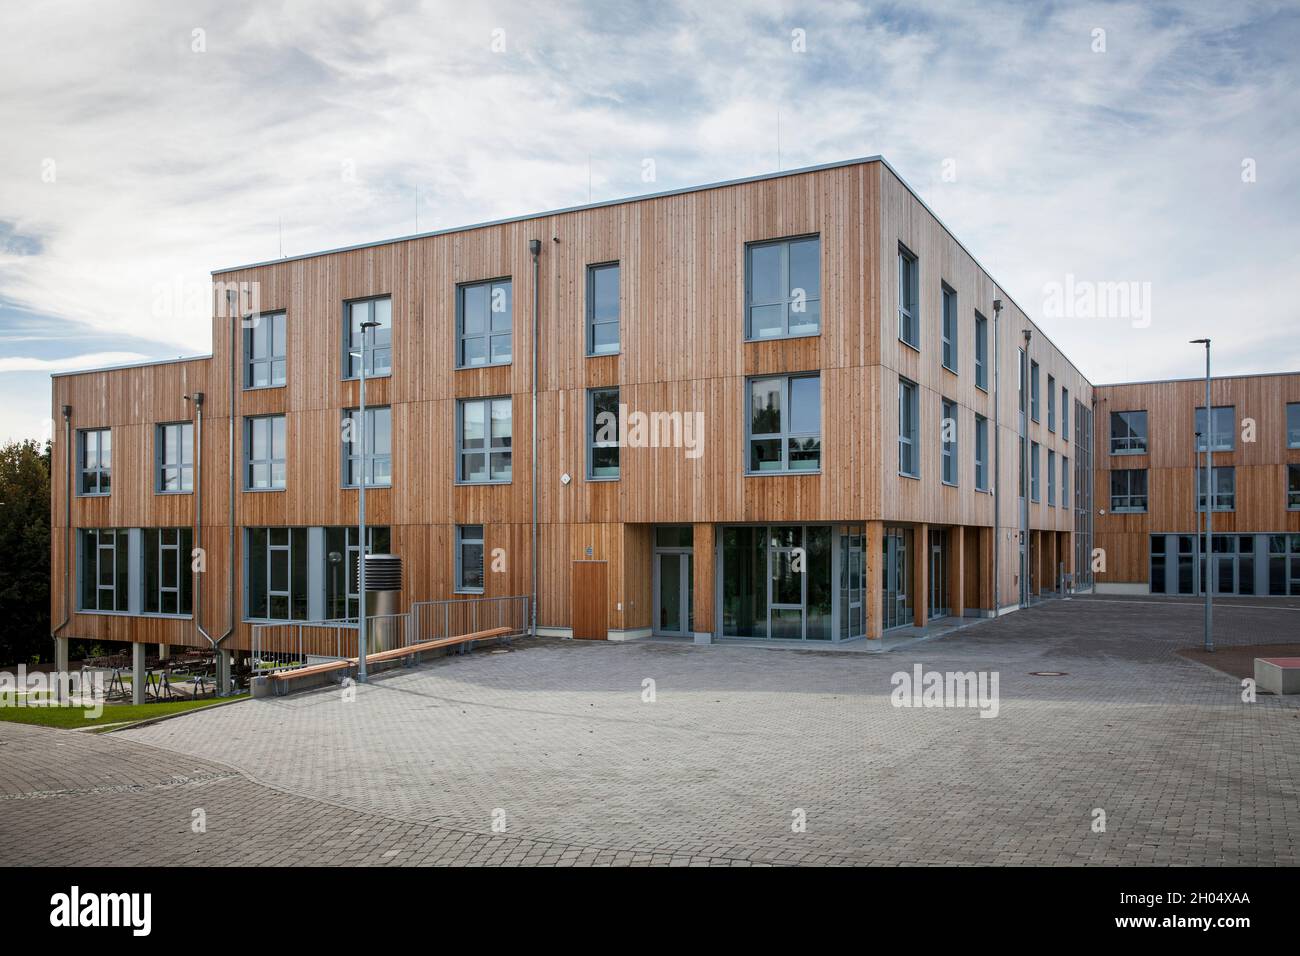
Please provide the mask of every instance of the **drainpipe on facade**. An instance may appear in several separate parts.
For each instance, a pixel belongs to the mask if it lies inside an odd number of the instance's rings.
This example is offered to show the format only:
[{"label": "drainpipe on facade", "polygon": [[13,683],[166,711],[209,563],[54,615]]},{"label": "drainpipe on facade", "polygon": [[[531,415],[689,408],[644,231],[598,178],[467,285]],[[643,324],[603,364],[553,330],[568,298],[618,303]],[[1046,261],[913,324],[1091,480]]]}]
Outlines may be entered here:
[{"label": "drainpipe on facade", "polygon": [[1004,305],[999,297],[993,301],[994,321],[994,407],[993,448],[994,484],[993,591],[994,618],[999,617],[1001,604],[1000,595],[1000,327],[999,318]]},{"label": "drainpipe on facade", "polygon": [[531,480],[532,502],[530,632],[533,637],[537,637],[538,565],[538,401],[540,264],[540,252],[542,244],[539,239],[530,239],[529,248],[533,261],[532,367],[531,378]]},{"label": "drainpipe on facade", "polygon": [[1024,409],[1023,416],[1021,464],[1024,483],[1021,512],[1020,587],[1021,608],[1028,607],[1031,602],[1031,591],[1029,575],[1030,563],[1030,504],[1032,481],[1030,457],[1032,446],[1030,439],[1030,428],[1032,405],[1034,397],[1031,369],[1030,343],[1032,338],[1032,329],[1024,329],[1023,336],[1025,344],[1023,370]]}]

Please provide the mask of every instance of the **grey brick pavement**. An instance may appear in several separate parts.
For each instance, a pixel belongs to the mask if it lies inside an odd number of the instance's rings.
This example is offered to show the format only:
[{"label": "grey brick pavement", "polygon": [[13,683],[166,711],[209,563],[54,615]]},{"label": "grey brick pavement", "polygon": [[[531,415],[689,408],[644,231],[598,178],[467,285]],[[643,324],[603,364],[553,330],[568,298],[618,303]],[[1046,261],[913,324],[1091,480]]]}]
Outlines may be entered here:
[{"label": "grey brick pavement", "polygon": [[[1199,609],[1137,602],[1084,600],[1048,604],[883,655],[719,646],[518,641],[508,654],[476,653],[381,675],[348,703],[337,690],[239,704],[105,737],[0,725],[0,858],[23,846],[20,862],[612,864],[741,865],[753,863],[958,864],[1295,864],[1300,858],[1300,702],[1265,697],[1245,705],[1237,681],[1172,653],[1199,640]],[[890,704],[891,675],[920,662],[928,670],[998,670],[1001,714],[984,720],[974,710],[898,709]],[[1220,640],[1295,641],[1300,611],[1223,608]],[[190,812],[201,805],[208,813],[208,833],[190,833]],[[1093,808],[1106,812],[1107,832],[1091,832]],[[806,812],[807,832],[791,832],[794,809]],[[646,677],[656,683],[656,702],[641,701]],[[505,813],[506,834],[492,833],[494,810]],[[1063,670],[1066,678],[1030,677],[1032,670]]]}]

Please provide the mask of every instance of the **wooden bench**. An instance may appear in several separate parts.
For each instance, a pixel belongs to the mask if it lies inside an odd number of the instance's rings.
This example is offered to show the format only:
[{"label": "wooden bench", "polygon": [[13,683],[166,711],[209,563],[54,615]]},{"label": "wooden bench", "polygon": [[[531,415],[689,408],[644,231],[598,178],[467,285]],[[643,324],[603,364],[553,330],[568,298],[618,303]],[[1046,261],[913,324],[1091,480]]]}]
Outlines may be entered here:
[{"label": "wooden bench", "polygon": [[[367,665],[395,660],[442,648],[468,644],[478,640],[486,640],[506,636],[512,633],[512,629],[508,627],[499,627],[466,634],[428,641],[367,655]],[[350,664],[358,665],[358,659],[351,659]]]},{"label": "wooden bench", "polygon": [[350,670],[357,662],[348,660],[335,660],[309,666],[278,671],[266,676],[274,693],[283,694],[287,689],[289,681],[312,677],[320,677],[339,670]]}]

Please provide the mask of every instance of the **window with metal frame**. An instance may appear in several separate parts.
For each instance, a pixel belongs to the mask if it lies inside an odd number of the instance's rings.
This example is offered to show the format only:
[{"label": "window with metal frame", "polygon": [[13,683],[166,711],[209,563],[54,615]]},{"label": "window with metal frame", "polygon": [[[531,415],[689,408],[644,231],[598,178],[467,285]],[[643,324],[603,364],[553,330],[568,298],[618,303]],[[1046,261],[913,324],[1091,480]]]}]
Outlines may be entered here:
[{"label": "window with metal frame", "polygon": [[[359,487],[364,473],[367,486],[392,486],[392,423],[390,406],[367,406],[365,415],[364,428],[357,408],[343,410],[342,422],[343,483],[345,487]],[[361,446],[364,437],[364,451]]]},{"label": "window with metal frame", "polygon": [[898,314],[899,322],[898,339],[918,350],[920,343],[919,334],[920,319],[919,306],[919,263],[917,257],[900,243],[898,250],[899,277],[898,282]]},{"label": "window with metal frame", "polygon": [[920,458],[917,437],[919,425],[919,387],[913,382],[900,378],[898,389],[898,470],[901,475],[912,477],[920,477]]},{"label": "window with metal frame", "polygon": [[[328,620],[356,620],[359,615],[358,565],[359,555],[357,526],[324,527],[325,548],[324,557],[325,613]],[[391,528],[381,525],[366,525],[367,554],[391,554]]]},{"label": "window with metal frame", "polygon": [[309,611],[308,529],[303,527],[254,527],[246,529],[246,617],[253,620],[307,620]]},{"label": "window with metal frame", "polygon": [[483,525],[457,525],[456,530],[456,546],[455,563],[456,581],[455,592],[460,593],[483,593],[485,586],[485,542]]},{"label": "window with metal frame", "polygon": [[943,397],[941,404],[940,436],[941,440],[941,479],[944,484],[954,485],[958,483],[957,463],[958,443],[958,405],[953,401]]},{"label": "window with metal frame", "polygon": [[96,496],[109,495],[111,491],[111,429],[88,429],[78,431],[78,466],[77,493],[82,496]]},{"label": "window with metal frame", "polygon": [[[1235,511],[1235,466],[1214,466],[1212,470],[1214,511]],[[1197,504],[1196,511],[1205,512],[1205,484],[1206,472],[1204,467],[1196,467]]]},{"label": "window with metal frame", "polygon": [[512,281],[509,277],[464,284],[457,287],[457,368],[510,364],[512,360]]},{"label": "window with metal frame", "polygon": [[[1213,428],[1213,451],[1232,451],[1235,446],[1235,433],[1236,427],[1235,406],[1214,406],[1211,424]],[[1205,452],[1207,439],[1205,408],[1200,406],[1196,408],[1194,419],[1194,433],[1199,436],[1196,440],[1197,452]]]},{"label": "window with metal frame", "polygon": [[1067,442],[1070,440],[1070,399],[1068,389],[1063,387],[1061,391],[1061,433],[1062,441]]},{"label": "window with metal frame", "polygon": [[976,310],[975,315],[975,383],[978,388],[987,392],[988,388],[988,320]]},{"label": "window with metal frame", "polygon": [[1041,500],[1041,488],[1040,445],[1036,442],[1031,442],[1030,449],[1030,501],[1037,502]]},{"label": "window with metal frame", "polygon": [[989,474],[988,440],[989,424],[987,417],[976,415],[975,420],[975,484],[978,491],[990,491]]},{"label": "window with metal frame", "polygon": [[1056,503],[1056,469],[1055,452],[1048,448],[1046,465],[1047,469],[1047,503],[1049,507],[1055,507]]},{"label": "window with metal frame", "polygon": [[129,610],[129,545],[128,530],[120,528],[93,528],[80,530],[80,554],[79,575],[80,611],[125,612]]},{"label": "window with metal frame", "polygon": [[612,480],[620,477],[620,388],[590,388],[587,393],[587,480]]},{"label": "window with metal frame", "polygon": [[512,399],[508,397],[485,399],[463,399],[458,402],[456,439],[457,455],[457,482],[462,483],[479,483],[510,482],[512,477]]},{"label": "window with metal frame", "polygon": [[259,313],[246,321],[243,338],[245,354],[244,385],[245,389],[284,386],[287,380],[287,345],[286,312]]},{"label": "window with metal frame", "polygon": [[1146,454],[1148,435],[1146,410],[1139,411],[1120,411],[1111,413],[1111,430],[1110,455]]},{"label": "window with metal frame", "polygon": [[367,378],[389,376],[392,371],[392,303],[389,295],[345,302],[344,379],[359,378],[363,348],[362,323],[377,322],[377,327],[368,330],[369,334],[364,343]]},{"label": "window with metal frame", "polygon": [[1047,380],[1047,427],[1050,432],[1054,433],[1056,429],[1056,385],[1054,376],[1049,374]]},{"label": "window with metal frame", "polygon": [[1288,482],[1287,487],[1287,510],[1300,510],[1300,464],[1289,463],[1287,467]]},{"label": "window with metal frame", "polygon": [[180,422],[157,425],[155,433],[156,457],[156,492],[161,493],[188,493],[193,491],[193,422]]},{"label": "window with metal frame", "polygon": [[958,372],[958,336],[957,293],[946,284],[942,284],[942,363],[945,368],[954,372]]},{"label": "window with metal frame", "polygon": [[586,348],[588,356],[615,354],[620,351],[620,263],[612,262],[588,266],[586,290]]},{"label": "window with metal frame", "polygon": [[814,335],[820,331],[820,240],[817,235],[752,243],[746,245],[746,340],[757,340]]},{"label": "window with metal frame", "polygon": [[747,474],[789,473],[819,470],[821,465],[821,410],[819,373],[760,377],[748,380],[749,412],[747,419]]},{"label": "window with metal frame", "polygon": [[1039,398],[1040,392],[1040,369],[1037,362],[1031,360],[1030,365],[1030,416],[1034,422],[1038,422],[1040,418],[1040,402]]},{"label": "window with metal frame", "polygon": [[142,607],[144,612],[168,615],[188,615],[192,613],[193,580],[191,569],[193,530],[188,527],[174,528],[142,528],[143,568],[143,596]]},{"label": "window with metal frame", "polygon": [[286,465],[287,455],[285,415],[272,415],[245,418],[245,490],[283,490],[286,486]]},{"label": "window with metal frame", "polygon": [[1286,410],[1287,448],[1300,448],[1300,403],[1287,403]]}]

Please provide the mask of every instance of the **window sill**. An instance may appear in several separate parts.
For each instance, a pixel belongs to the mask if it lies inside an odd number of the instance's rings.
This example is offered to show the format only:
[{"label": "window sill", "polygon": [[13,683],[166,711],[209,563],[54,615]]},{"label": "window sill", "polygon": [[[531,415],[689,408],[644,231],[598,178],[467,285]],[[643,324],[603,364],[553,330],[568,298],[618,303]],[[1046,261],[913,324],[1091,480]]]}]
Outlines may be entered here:
[{"label": "window sill", "polygon": [[[260,385],[242,386],[241,391],[251,392],[256,391],[266,391],[287,388],[287,382],[268,385]],[[368,381],[372,376],[367,376]]]},{"label": "window sill", "polygon": [[287,487],[269,488],[246,488],[248,487],[242,489],[243,493],[270,493],[283,492],[287,490]]},{"label": "window sill", "polygon": [[455,366],[454,371],[470,371],[490,368],[507,367],[513,365],[512,360],[508,361],[502,361],[486,363],[474,365],[465,365]]},{"label": "window sill", "polygon": [[129,617],[142,616],[128,611],[117,611],[90,609],[79,609],[74,613],[86,615],[122,617]]},{"label": "window sill", "polygon": [[161,612],[141,612],[137,615],[128,615],[148,618],[170,620],[193,620],[193,613],[181,613],[177,614]]},{"label": "window sill", "polygon": [[907,478],[920,481],[921,477],[920,472],[914,473],[910,473],[899,471],[897,473],[899,477]]},{"label": "window sill", "polygon": [[797,470],[787,469],[767,471],[745,471],[745,477],[783,477],[807,475],[813,475],[820,476],[823,470],[819,469],[809,469]]},{"label": "window sill", "polygon": [[781,341],[795,339],[800,339],[815,338],[821,336],[821,329],[814,332],[792,334],[776,335],[764,337],[752,337],[747,335],[744,341],[747,344]]},{"label": "window sill", "polygon": [[1148,454],[1147,450],[1110,450],[1110,456],[1139,456]]},{"label": "window sill", "polygon": [[987,395],[989,391],[987,384],[982,385],[977,382],[975,384],[976,388]]},{"label": "window sill", "polygon": [[989,487],[976,487],[976,493],[992,494],[992,489]]},{"label": "window sill", "polygon": [[506,479],[502,480],[493,480],[475,481],[455,480],[454,485],[460,487],[471,487],[495,485],[496,486],[508,485],[512,484],[512,479]]},{"label": "window sill", "polygon": [[[376,483],[365,484],[366,490],[378,490],[391,489],[393,486],[391,482],[382,484]],[[342,490],[359,490],[362,486],[355,484],[345,484],[340,486]],[[282,489],[273,489],[276,490],[284,490]]]},{"label": "window sill", "polygon": [[902,344],[916,352],[918,355],[921,352],[919,344],[915,344],[900,337],[897,340]]},{"label": "window sill", "polygon": [[954,488],[954,489],[959,487],[958,482],[943,480],[941,479],[941,485],[945,487]]},{"label": "window sill", "polygon": [[621,480],[621,475],[617,476],[587,476],[585,480],[588,482],[602,482],[606,483],[611,482],[617,482]]},{"label": "window sill", "polygon": [[345,621],[313,622],[310,618],[274,619],[265,619],[246,617],[241,619],[242,623],[256,625],[302,625],[313,624],[317,626],[324,626],[357,628],[358,626],[355,622],[349,623]]},{"label": "window sill", "polygon": [[940,367],[945,371],[955,376],[959,376],[959,372],[957,368],[952,367],[944,364]]},{"label": "window sill", "polygon": [[190,495],[194,494],[192,490],[178,491],[170,491],[156,490],[155,495],[175,496]]},{"label": "window sill", "polygon": [[99,492],[101,493],[76,493],[73,497],[80,498],[107,498],[111,497],[111,492],[107,493]]},{"label": "window sill", "polygon": [[585,358],[597,358],[616,357],[623,354],[621,348],[620,349],[608,352],[589,352],[585,353]]},{"label": "window sill", "polygon": [[458,588],[453,590],[453,594],[472,595],[482,595],[485,593],[484,589],[466,589]]}]

